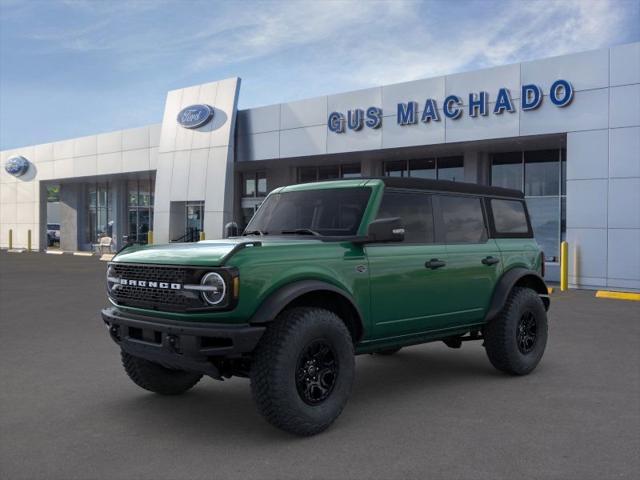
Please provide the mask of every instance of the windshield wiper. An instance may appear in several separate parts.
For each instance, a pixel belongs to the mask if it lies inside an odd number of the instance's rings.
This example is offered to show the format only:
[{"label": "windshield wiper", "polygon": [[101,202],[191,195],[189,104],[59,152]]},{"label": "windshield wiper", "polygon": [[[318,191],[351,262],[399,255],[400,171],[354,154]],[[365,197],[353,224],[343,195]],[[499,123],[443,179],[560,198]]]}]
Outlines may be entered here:
[{"label": "windshield wiper", "polygon": [[294,234],[307,235],[320,236],[322,235],[318,232],[314,230],[307,228],[299,228],[297,229],[285,230],[281,231],[281,234]]},{"label": "windshield wiper", "polygon": [[262,232],[261,230],[257,229],[256,230],[252,230],[243,232],[243,236],[254,235],[258,235],[260,236],[267,235],[267,232]]}]

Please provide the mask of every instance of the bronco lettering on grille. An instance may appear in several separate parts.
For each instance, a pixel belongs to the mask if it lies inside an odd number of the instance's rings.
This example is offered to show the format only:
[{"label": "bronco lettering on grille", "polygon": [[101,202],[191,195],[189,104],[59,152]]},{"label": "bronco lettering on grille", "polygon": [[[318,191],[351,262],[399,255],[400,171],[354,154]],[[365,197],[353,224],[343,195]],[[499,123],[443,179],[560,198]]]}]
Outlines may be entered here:
[{"label": "bronco lettering on grille", "polygon": [[121,278],[118,282],[122,285],[133,286],[148,288],[157,288],[164,289],[179,290],[183,288],[182,284],[176,283],[159,282],[142,280],[137,280]]}]

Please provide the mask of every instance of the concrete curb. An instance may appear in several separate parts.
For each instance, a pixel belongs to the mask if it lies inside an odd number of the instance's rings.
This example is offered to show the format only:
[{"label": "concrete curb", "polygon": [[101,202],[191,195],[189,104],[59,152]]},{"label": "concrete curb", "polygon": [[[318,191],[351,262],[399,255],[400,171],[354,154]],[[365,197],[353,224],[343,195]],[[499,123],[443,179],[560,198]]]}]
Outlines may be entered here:
[{"label": "concrete curb", "polygon": [[627,292],[611,291],[598,290],[594,296],[598,298],[603,298],[621,300],[636,301],[640,301],[640,293]]}]

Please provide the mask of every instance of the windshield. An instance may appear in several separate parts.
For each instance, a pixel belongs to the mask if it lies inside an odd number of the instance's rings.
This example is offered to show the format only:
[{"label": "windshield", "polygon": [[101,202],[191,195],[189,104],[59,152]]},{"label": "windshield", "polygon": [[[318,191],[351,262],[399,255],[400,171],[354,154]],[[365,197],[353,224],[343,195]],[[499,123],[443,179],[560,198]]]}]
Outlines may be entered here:
[{"label": "windshield", "polygon": [[270,195],[261,206],[245,229],[244,235],[279,234],[314,235],[329,236],[352,236],[356,235],[372,189],[364,187],[345,188],[323,189],[279,193]]}]

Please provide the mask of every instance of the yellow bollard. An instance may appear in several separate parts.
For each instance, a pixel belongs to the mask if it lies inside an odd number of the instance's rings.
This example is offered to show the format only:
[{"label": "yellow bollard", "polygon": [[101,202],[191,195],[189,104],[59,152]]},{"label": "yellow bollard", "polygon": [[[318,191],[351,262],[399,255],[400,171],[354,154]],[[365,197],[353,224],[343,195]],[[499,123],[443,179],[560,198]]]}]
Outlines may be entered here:
[{"label": "yellow bollard", "polygon": [[149,244],[153,244],[153,231],[151,230],[150,229],[147,233],[147,243]]},{"label": "yellow bollard", "polygon": [[28,231],[28,251],[31,252],[32,248],[32,232],[30,228]]},{"label": "yellow bollard", "polygon": [[203,230],[201,230],[199,234],[199,240],[201,241],[205,240],[205,234]]},{"label": "yellow bollard", "polygon": [[9,238],[8,249],[11,250],[13,249],[13,230],[11,229],[9,229]]},{"label": "yellow bollard", "polygon": [[568,243],[565,241],[561,242],[560,255],[560,290],[565,292],[568,288]]}]

